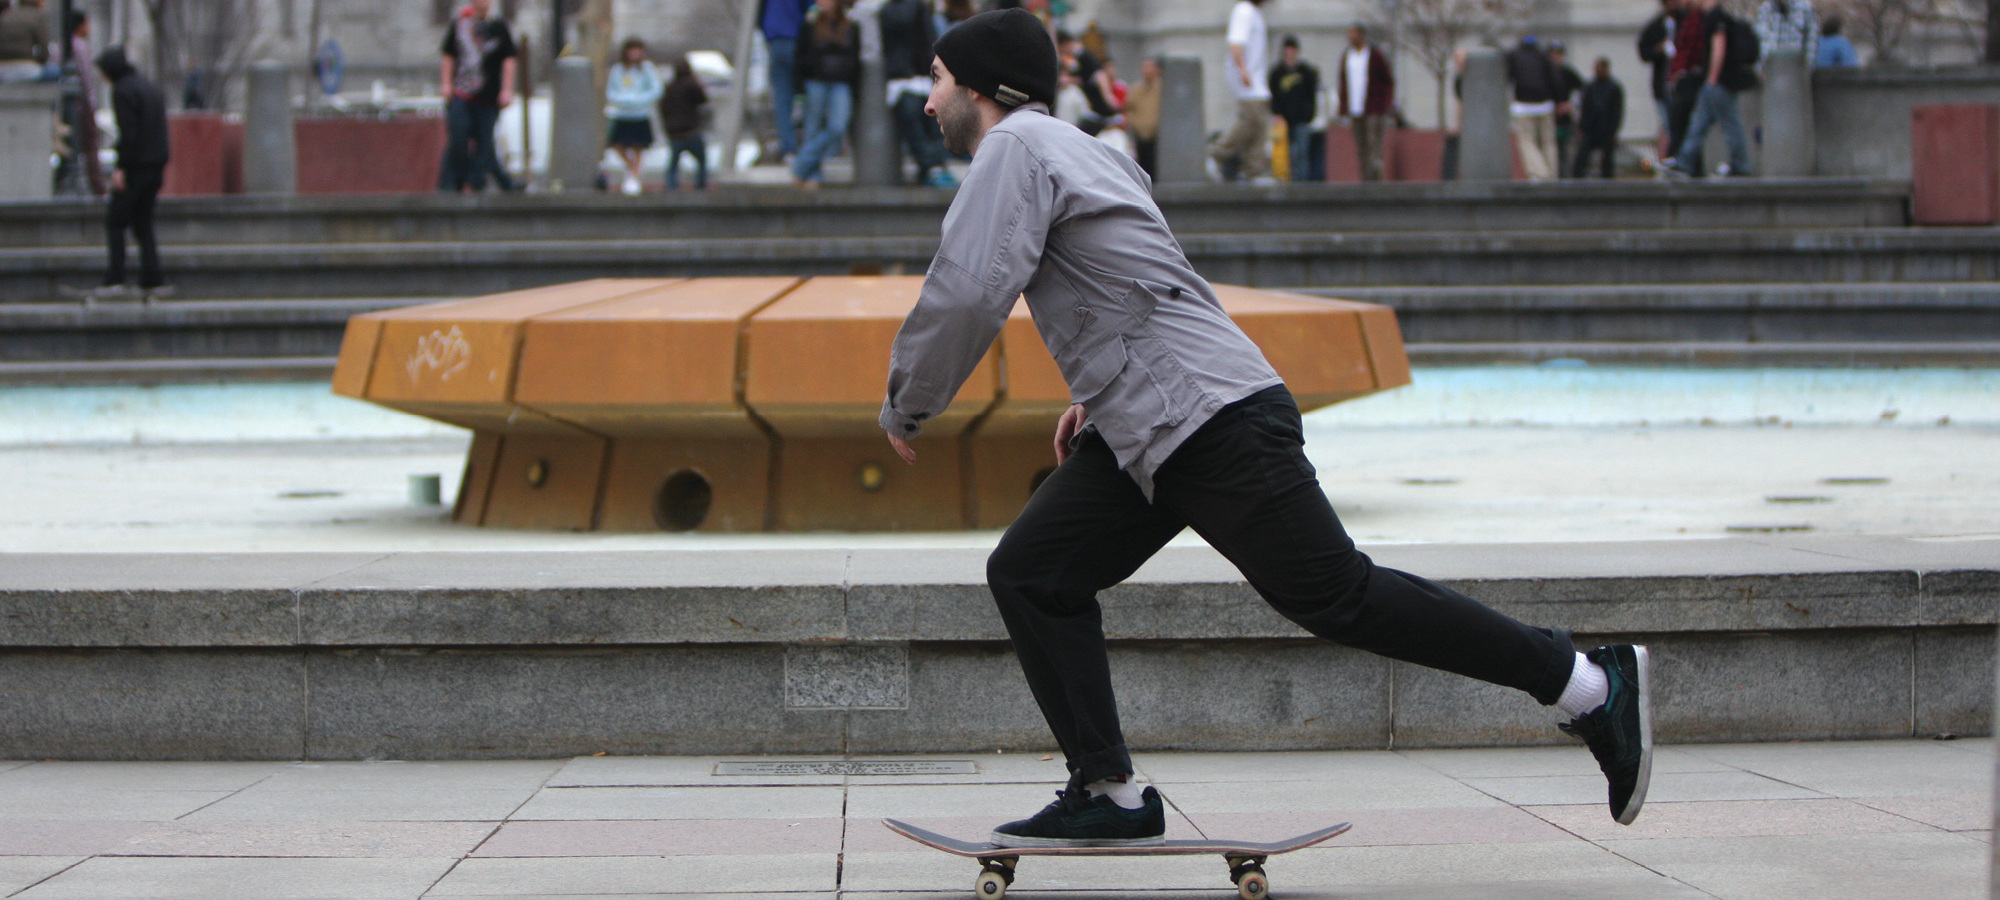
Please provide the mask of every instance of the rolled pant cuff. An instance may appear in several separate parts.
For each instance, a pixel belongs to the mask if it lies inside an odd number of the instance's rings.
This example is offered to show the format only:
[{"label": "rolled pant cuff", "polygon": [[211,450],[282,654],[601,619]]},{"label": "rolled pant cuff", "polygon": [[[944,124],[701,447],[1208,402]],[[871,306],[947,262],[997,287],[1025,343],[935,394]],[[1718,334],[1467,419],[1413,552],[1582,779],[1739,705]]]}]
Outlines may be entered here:
[{"label": "rolled pant cuff", "polygon": [[1120,744],[1106,749],[1066,760],[1066,764],[1071,773],[1071,784],[1081,786],[1115,776],[1128,775],[1134,772],[1127,746]]},{"label": "rolled pant cuff", "polygon": [[1559,656],[1551,660],[1548,666],[1538,679],[1535,688],[1530,691],[1531,696],[1543,706],[1550,706],[1555,704],[1567,686],[1574,668],[1576,651],[1571,632],[1565,629],[1538,629],[1550,635],[1560,647]]}]

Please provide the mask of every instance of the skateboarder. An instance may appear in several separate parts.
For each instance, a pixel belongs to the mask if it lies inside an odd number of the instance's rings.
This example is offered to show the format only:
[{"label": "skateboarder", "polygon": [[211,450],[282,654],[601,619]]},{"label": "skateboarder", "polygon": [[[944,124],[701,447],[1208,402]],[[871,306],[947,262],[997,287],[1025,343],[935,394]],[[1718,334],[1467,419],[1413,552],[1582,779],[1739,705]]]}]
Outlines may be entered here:
[{"label": "skateboarder", "polygon": [[1055,802],[1033,817],[997,827],[991,840],[1012,847],[1144,845],[1162,840],[1165,819],[1158,791],[1129,783],[1133,768],[1120,729],[1095,593],[1121,582],[1186,526],[1235,564],[1273,608],[1316,636],[1389,657],[1516,688],[1574,717],[1560,728],[1585,740],[1608,778],[1611,814],[1629,825],[1643,803],[1650,767],[1648,658],[1643,647],[1620,645],[1578,654],[1565,631],[1529,627],[1422,578],[1375,565],[1345,534],[1303,452],[1300,412],[1276,372],[1221,308],[1210,286],[1192,269],[1150,195],[1150,182],[1132,160],[1048,114],[1057,88],[1057,51],[1035,16],[1013,8],[972,17],[937,40],[927,112],[937,117],[949,151],[975,155],[943,223],[943,238],[918,300],[895,341],[880,423],[897,453],[912,465],[922,423],[942,413],[1023,294],[1076,404],[1055,425],[1056,470],[1035,493],[988,560],[987,577],[1030,688],[1066,758],[1072,778]]}]

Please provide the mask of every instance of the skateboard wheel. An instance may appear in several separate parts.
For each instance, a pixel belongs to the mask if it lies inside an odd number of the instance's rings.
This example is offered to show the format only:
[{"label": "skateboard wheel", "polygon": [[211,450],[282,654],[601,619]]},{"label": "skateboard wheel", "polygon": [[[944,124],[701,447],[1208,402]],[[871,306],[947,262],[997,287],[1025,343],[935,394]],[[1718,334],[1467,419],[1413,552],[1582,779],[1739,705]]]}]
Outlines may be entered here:
[{"label": "skateboard wheel", "polygon": [[981,872],[975,882],[975,896],[981,900],[1000,900],[1004,895],[1008,886],[1006,880],[997,872],[988,870]]},{"label": "skateboard wheel", "polygon": [[1252,870],[1245,873],[1237,879],[1238,894],[1241,900],[1266,900],[1268,893],[1268,882],[1264,873],[1260,870]]}]

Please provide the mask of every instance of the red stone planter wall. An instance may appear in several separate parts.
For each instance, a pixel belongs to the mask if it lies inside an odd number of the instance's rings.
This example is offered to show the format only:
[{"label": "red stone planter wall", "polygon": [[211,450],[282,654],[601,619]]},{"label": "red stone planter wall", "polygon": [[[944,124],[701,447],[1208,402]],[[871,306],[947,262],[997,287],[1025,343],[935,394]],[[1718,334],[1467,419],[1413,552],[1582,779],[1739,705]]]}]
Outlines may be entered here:
[{"label": "red stone planter wall", "polygon": [[389,119],[360,119],[343,117],[301,118],[295,122],[298,193],[303,194],[350,194],[427,193],[436,190],[438,170],[446,136],[445,119],[435,116],[401,116]]},{"label": "red stone planter wall", "polygon": [[1912,112],[1912,216],[1916,225],[1990,225],[2000,220],[2000,105],[1970,104],[1915,105]]}]

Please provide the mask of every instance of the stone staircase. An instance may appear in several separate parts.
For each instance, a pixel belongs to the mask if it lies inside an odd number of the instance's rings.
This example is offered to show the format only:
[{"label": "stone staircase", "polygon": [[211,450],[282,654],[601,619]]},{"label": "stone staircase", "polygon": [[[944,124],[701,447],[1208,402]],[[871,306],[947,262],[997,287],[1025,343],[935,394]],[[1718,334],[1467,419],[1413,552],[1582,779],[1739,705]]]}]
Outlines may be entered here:
[{"label": "stone staircase", "polygon": [[[1697,183],[1615,182],[1388,185],[1185,186],[1161,189],[1160,203],[1196,268],[1215,281],[1362,299],[1396,306],[1416,360],[1539,359],[1555,344],[1611,345],[1612,356],[1688,360],[1690,345],[1807,345],[1798,360],[1824,365],[1829,356],[1891,363],[1990,365],[2000,308],[2000,228],[1911,228],[1907,182],[1815,179]],[[950,195],[930,190],[891,188],[798,192],[755,188],[639,198],[589,196],[202,198],[163,203],[159,234],[176,302],[86,309],[65,296],[94,282],[102,264],[100,215],[94,204],[57,203],[0,205],[0,379],[61,362],[330,357],[346,316],[368,309],[602,277],[918,273],[927,267]]]}]

